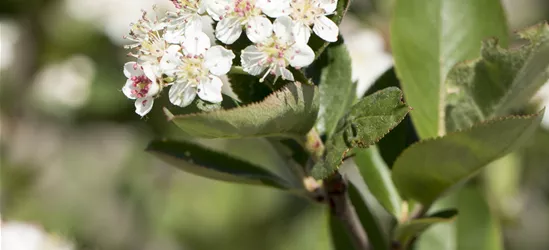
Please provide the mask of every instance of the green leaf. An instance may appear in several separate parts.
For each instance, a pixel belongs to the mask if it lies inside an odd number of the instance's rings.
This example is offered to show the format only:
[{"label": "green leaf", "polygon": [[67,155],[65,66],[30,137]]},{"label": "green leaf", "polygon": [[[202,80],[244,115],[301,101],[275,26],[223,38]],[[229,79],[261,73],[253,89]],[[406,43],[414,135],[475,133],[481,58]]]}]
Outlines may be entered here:
[{"label": "green leaf", "polygon": [[273,187],[281,189],[291,189],[291,185],[286,181],[264,169],[243,160],[232,157],[223,153],[211,150],[196,144],[182,141],[166,140],[153,140],[147,147],[146,151],[153,154],[168,163],[182,170],[193,174],[212,179],[237,183],[260,185]]},{"label": "green leaf", "polygon": [[444,210],[425,217],[412,220],[399,225],[396,229],[395,234],[395,240],[398,241],[401,246],[407,246],[413,238],[421,233],[427,229],[434,224],[450,222],[455,219],[458,212],[454,208],[449,210]]},{"label": "green leaf", "polygon": [[354,99],[348,97],[354,96],[356,87],[353,83],[351,76],[351,58],[345,45],[342,41],[330,44],[325,52],[326,56],[326,64],[321,70],[320,87],[320,97],[322,111],[318,122],[324,129],[325,133],[328,138],[334,133],[338,121],[347,111],[353,103]]},{"label": "green leaf", "polygon": [[[333,15],[328,16],[329,19],[332,20],[335,24],[339,26],[350,5],[351,0],[341,0],[337,1],[337,6],[335,11]],[[329,43],[325,41],[319,37],[313,32],[310,38],[308,45],[312,48],[315,53],[315,58],[318,58],[322,53]],[[337,38],[341,40],[341,37]]]},{"label": "green leaf", "polygon": [[319,179],[325,178],[337,170],[349,150],[356,147],[365,148],[375,143],[397,125],[406,115],[411,108],[401,101],[402,93],[397,87],[389,87],[364,98],[352,107],[348,114],[341,118],[333,136],[326,141],[326,153],[324,161],[318,163],[312,168],[311,173],[314,178]]},{"label": "green leaf", "polygon": [[450,188],[474,175],[488,163],[505,155],[513,150],[530,138],[538,127],[542,117],[541,113],[529,116],[501,118],[480,124],[470,129],[451,133],[443,137],[423,141],[415,144],[405,150],[395,163],[392,173],[393,181],[403,198],[411,198],[421,202],[425,205],[429,205]]},{"label": "green leaf", "polygon": [[181,129],[192,136],[206,138],[237,138],[271,136],[277,136],[296,137],[305,135],[313,126],[317,116],[319,104],[318,88],[309,85],[296,82],[287,85],[280,90],[270,95],[261,102],[226,110],[222,110],[205,113],[199,113],[187,115],[175,116],[165,109],[168,119],[172,121]]},{"label": "green leaf", "polygon": [[357,150],[354,160],[368,188],[372,194],[385,209],[396,218],[400,217],[402,201],[392,181],[390,171],[378,152],[377,148],[376,146],[365,149]]},{"label": "green leaf", "polygon": [[461,212],[456,221],[457,233],[457,250],[467,250],[471,249],[480,250],[500,250],[504,249],[501,228],[498,219],[491,212],[485,197],[483,196],[478,187],[465,187],[458,192],[458,210]]},{"label": "green leaf", "polygon": [[420,138],[427,138],[445,134],[444,120],[446,103],[445,98],[446,89],[445,82],[447,74],[456,63],[468,59],[472,59],[479,56],[479,51],[482,40],[489,37],[498,37],[504,45],[507,40],[507,30],[504,12],[499,0],[396,0],[391,26],[391,46],[395,61],[395,68],[400,79],[407,103],[414,107],[414,111],[411,116]]},{"label": "green leaf", "polygon": [[446,122],[448,131],[466,128],[479,121],[490,118],[508,114],[514,109],[519,108],[526,104],[540,87],[549,79],[549,26],[546,22],[519,32],[521,38],[526,39],[529,43],[521,47],[508,50],[500,47],[496,39],[490,39],[482,43],[481,55],[479,59],[456,65],[448,75],[447,82],[448,101]]},{"label": "green leaf", "polygon": [[[400,123],[386,135],[377,143],[380,153],[389,168],[391,168],[399,155],[408,147],[419,140],[409,115]],[[369,95],[375,92],[388,87],[400,87],[400,83],[393,68],[390,68],[381,76],[375,82],[367,91],[365,95]]]},{"label": "green leaf", "polygon": [[[389,243],[380,223],[375,216],[372,210],[365,201],[359,191],[353,184],[349,183],[348,190],[348,194],[362,225],[366,231],[370,243],[375,250],[389,250]],[[330,228],[334,249],[341,250],[355,249],[350,238],[346,233],[346,231],[341,222],[335,217],[330,215]]]}]

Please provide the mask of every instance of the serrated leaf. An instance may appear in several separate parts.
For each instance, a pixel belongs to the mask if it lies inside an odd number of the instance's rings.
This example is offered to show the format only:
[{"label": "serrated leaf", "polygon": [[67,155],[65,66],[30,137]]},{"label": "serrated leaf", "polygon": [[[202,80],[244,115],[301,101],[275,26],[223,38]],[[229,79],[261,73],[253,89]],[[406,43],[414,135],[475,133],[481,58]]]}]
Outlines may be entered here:
[{"label": "serrated leaf", "polygon": [[[380,223],[374,214],[371,207],[367,204],[358,190],[353,184],[349,183],[348,190],[348,194],[362,225],[366,231],[370,243],[375,250],[389,250],[389,243],[387,238],[381,227]],[[330,230],[334,249],[339,250],[345,250],[354,249],[352,242],[341,222],[333,216],[330,215]]]},{"label": "serrated leaf", "polygon": [[378,152],[377,147],[374,146],[366,149],[357,150],[354,160],[359,170],[361,175],[372,194],[383,207],[395,218],[400,218],[401,206],[402,201],[392,181],[390,170],[385,163]]},{"label": "serrated leaf", "polygon": [[445,100],[445,81],[447,74],[456,63],[468,59],[473,59],[479,55],[481,41],[489,37],[498,37],[504,45],[507,40],[507,30],[504,12],[499,0],[465,0],[461,1],[447,0],[396,0],[391,26],[391,46],[395,62],[395,68],[400,79],[406,100],[416,110],[410,115],[420,137],[425,138],[433,137],[444,134]]},{"label": "serrated leaf", "polygon": [[443,137],[423,141],[415,144],[405,150],[395,163],[392,172],[393,181],[403,198],[414,199],[426,205],[430,204],[445,192],[453,186],[468,179],[490,162],[503,156],[520,146],[524,142],[531,137],[540,124],[542,113],[529,116],[500,118],[495,120],[488,121],[466,130],[451,133]]},{"label": "serrated leaf", "polygon": [[351,58],[345,45],[342,41],[330,44],[325,52],[326,58],[325,66],[321,70],[320,86],[319,87],[320,91],[321,111],[318,123],[323,129],[328,138],[333,134],[336,128],[338,120],[344,115],[353,103],[354,99],[349,97],[354,95],[356,87],[353,83],[351,76],[352,76],[351,67],[348,66],[351,64]]},{"label": "serrated leaf", "polygon": [[434,225],[440,223],[445,223],[450,222],[456,218],[458,211],[454,209],[450,209],[448,210],[444,210],[425,217],[411,220],[402,224],[398,225],[395,231],[395,240],[398,241],[401,246],[407,246],[413,238],[429,228]]},{"label": "serrated leaf", "polygon": [[448,95],[447,122],[449,131],[466,128],[479,121],[507,114],[514,109],[526,104],[535,93],[549,78],[549,26],[546,22],[519,32],[520,37],[526,39],[529,43],[519,48],[508,50],[500,47],[496,39],[489,39],[482,43],[481,58],[456,65],[448,75],[446,82]]},{"label": "serrated leaf", "polygon": [[348,114],[341,118],[334,134],[326,143],[326,154],[323,161],[316,164],[311,171],[312,176],[317,179],[322,179],[327,177],[339,168],[348,151],[353,148],[365,148],[377,142],[392,129],[401,122],[411,108],[402,102],[402,93],[397,87],[390,87],[375,93],[362,99],[352,107]]},{"label": "serrated leaf", "polygon": [[[412,123],[410,116],[406,116],[402,122],[400,123],[386,135],[377,143],[380,153],[388,167],[391,168],[399,155],[408,147],[419,140],[419,139]],[[388,87],[400,87],[400,82],[397,77],[394,68],[390,68],[382,75],[375,82],[366,92],[365,96]]]},{"label": "serrated leaf", "polygon": [[[350,5],[351,0],[338,0],[336,9],[333,15],[326,16],[330,19],[331,20],[338,26],[339,26]],[[310,38],[308,45],[312,48],[315,53],[315,58],[319,57],[322,53],[329,43],[325,41],[319,37],[313,32]]]},{"label": "serrated leaf", "polygon": [[167,140],[153,140],[147,147],[146,151],[158,157],[168,163],[184,171],[207,178],[229,182],[269,186],[281,189],[290,189],[291,185],[286,181],[266,170],[243,160],[227,155],[223,153],[214,151],[193,143],[181,141]]},{"label": "serrated leaf", "polygon": [[278,91],[270,95],[261,102],[239,107],[232,109],[178,116],[173,116],[166,108],[165,111],[168,119],[175,123],[181,129],[192,136],[206,138],[236,138],[255,137],[274,136],[297,137],[305,135],[313,126],[317,116],[319,104],[319,97],[317,87],[297,82],[287,85]]}]

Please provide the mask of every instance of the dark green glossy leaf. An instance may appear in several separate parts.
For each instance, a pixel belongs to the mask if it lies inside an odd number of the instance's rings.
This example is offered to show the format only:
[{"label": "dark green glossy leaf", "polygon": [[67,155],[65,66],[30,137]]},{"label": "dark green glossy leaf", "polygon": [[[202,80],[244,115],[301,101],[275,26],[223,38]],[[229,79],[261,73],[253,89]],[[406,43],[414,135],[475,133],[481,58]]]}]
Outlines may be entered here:
[{"label": "dark green glossy leaf", "polygon": [[414,199],[426,205],[430,204],[450,188],[455,185],[466,180],[477,173],[483,167],[492,161],[505,155],[513,150],[530,138],[538,127],[542,117],[541,113],[529,116],[501,118],[483,123],[470,129],[451,133],[443,137],[423,141],[415,144],[405,150],[395,163],[392,173],[393,181],[403,198]]},{"label": "dark green glossy leaf", "polygon": [[401,205],[402,201],[392,181],[390,169],[387,166],[379,154],[377,147],[374,146],[367,149],[355,150],[356,154],[354,160],[368,188],[372,194],[383,207],[395,218],[399,218],[401,211]]},{"label": "dark green glossy leaf", "polygon": [[496,39],[491,39],[482,43],[481,57],[476,60],[463,63],[456,65],[449,74],[446,82],[448,95],[448,102],[446,123],[449,131],[471,127],[475,123],[490,118],[509,114],[513,109],[521,107],[528,102],[535,93],[549,78],[549,25],[545,23],[528,28],[518,33],[520,37],[527,40],[528,44],[516,49],[505,49],[500,47]]},{"label": "dark green glossy leaf", "polygon": [[458,212],[454,209],[446,210],[435,213],[422,218],[414,219],[410,221],[404,223],[397,226],[395,233],[395,240],[398,241],[401,246],[407,246],[413,238],[421,233],[427,229],[431,226],[435,224],[449,222],[455,219]]},{"label": "dark green glossy leaf", "polygon": [[321,70],[320,87],[320,98],[322,110],[318,123],[324,128],[326,136],[329,137],[333,134],[340,118],[345,115],[350,106],[353,104],[354,98],[348,98],[354,96],[356,87],[353,83],[351,78],[352,74],[350,65],[351,59],[346,47],[342,42],[330,44],[325,52],[326,56],[326,64]]},{"label": "dark green glossy leaf", "polygon": [[148,146],[146,151],[153,154],[168,163],[182,170],[193,174],[212,179],[237,183],[260,185],[273,187],[281,189],[290,189],[291,185],[286,181],[264,169],[243,160],[232,157],[223,153],[211,150],[196,144],[182,141],[164,140],[154,140]]},{"label": "dark green glossy leaf", "polygon": [[390,87],[375,93],[362,99],[352,107],[348,114],[341,118],[334,134],[326,143],[326,153],[324,161],[317,163],[313,168],[311,172],[312,176],[317,179],[322,179],[327,177],[339,168],[342,161],[350,149],[355,148],[365,148],[375,143],[397,125],[406,115],[411,108],[402,102],[402,93],[398,88]]},{"label": "dark green glossy leaf", "polygon": [[279,91],[275,92],[260,102],[247,105],[232,109],[178,116],[174,116],[165,108],[166,116],[184,131],[192,136],[206,138],[236,138],[253,137],[274,136],[297,137],[305,135],[313,126],[317,116],[319,103],[318,89],[314,86],[296,82],[287,85]]},{"label": "dark green glossy leaf", "polygon": [[391,46],[395,61],[395,67],[401,82],[407,101],[415,110],[411,115],[412,120],[420,137],[425,138],[443,135],[445,131],[444,119],[445,115],[445,80],[448,73],[455,64],[466,59],[472,59],[479,56],[481,41],[489,37],[496,37],[500,39],[501,43],[506,44],[507,38],[507,30],[504,12],[499,0],[396,0],[391,26]]}]

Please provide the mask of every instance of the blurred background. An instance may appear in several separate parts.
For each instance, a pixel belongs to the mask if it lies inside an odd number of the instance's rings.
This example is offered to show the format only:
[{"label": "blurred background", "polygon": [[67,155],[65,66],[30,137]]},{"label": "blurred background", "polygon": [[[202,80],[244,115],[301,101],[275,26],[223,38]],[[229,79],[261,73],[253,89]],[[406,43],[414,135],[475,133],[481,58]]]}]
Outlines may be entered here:
[{"label": "blurred background", "polygon": [[[159,109],[168,103],[161,100],[147,117],[142,119],[134,113],[133,101],[126,99],[120,90],[126,80],[121,70],[124,63],[131,60],[122,47],[127,42],[122,38],[129,30],[129,24],[140,17],[142,9],[150,10],[153,4],[157,5],[161,13],[172,8],[170,0],[1,0],[0,5],[0,134],[2,245],[5,249],[14,236],[23,235],[26,242],[41,249],[52,246],[56,249],[166,249],[331,249],[326,217],[322,207],[275,190],[217,182],[183,173],[142,152],[150,139],[170,134],[171,129]],[[549,249],[549,112],[536,138],[519,151],[492,164],[487,171],[487,195],[504,228],[504,241],[507,249]],[[353,58],[354,78],[359,80],[357,95],[361,96],[371,83],[393,64],[388,47],[390,0],[355,0],[350,13],[340,28]],[[265,140],[233,140],[229,141],[200,141],[210,146],[263,165],[280,174],[284,174],[283,162]],[[511,32],[549,18],[549,0],[504,0]],[[549,107],[549,83],[532,99],[532,110],[544,105]]]}]

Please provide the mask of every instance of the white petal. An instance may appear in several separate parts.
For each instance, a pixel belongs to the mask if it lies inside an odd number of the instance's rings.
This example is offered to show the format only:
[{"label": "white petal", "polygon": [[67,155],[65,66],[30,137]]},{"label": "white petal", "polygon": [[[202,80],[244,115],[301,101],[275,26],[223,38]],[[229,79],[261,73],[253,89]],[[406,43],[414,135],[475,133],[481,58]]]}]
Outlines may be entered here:
[{"label": "white petal", "polygon": [[158,68],[156,65],[148,64],[144,64],[143,67],[143,71],[146,77],[154,83],[156,83],[157,76],[161,74],[158,72]]},{"label": "white petal", "polygon": [[134,89],[133,85],[133,81],[132,81],[129,79],[128,79],[122,89],[122,91],[127,98],[132,99],[136,99],[136,95],[133,94],[132,91]]},{"label": "white petal", "polygon": [[180,50],[180,46],[175,45],[171,45],[166,51],[159,64],[159,70],[163,73],[169,76],[173,76],[174,72],[177,67],[181,62],[180,57],[182,57],[182,54],[178,51]]},{"label": "white petal", "polygon": [[156,96],[160,91],[161,89],[160,85],[154,82],[149,85],[149,89],[147,93],[147,96],[152,97]]},{"label": "white petal", "polygon": [[173,44],[181,44],[184,40],[184,33],[185,29],[181,28],[169,27],[171,28],[168,28],[163,36],[163,37],[166,41],[167,42]]},{"label": "white petal", "polygon": [[198,92],[198,96],[203,100],[213,103],[218,103],[222,101],[222,96],[221,91],[223,83],[222,83],[221,79],[216,76],[211,75],[210,78],[205,78],[204,80],[199,83],[197,91]]},{"label": "white petal", "polygon": [[183,53],[186,55],[201,55],[205,54],[206,50],[211,46],[209,37],[204,33],[202,32],[194,32],[186,35],[185,41],[183,43]]},{"label": "white petal", "polygon": [[288,15],[290,11],[290,0],[257,0],[256,5],[258,7],[262,10],[263,13],[270,17],[275,18],[285,15]]},{"label": "white petal", "polygon": [[309,26],[303,23],[299,22],[295,22],[292,30],[294,34],[296,42],[301,43],[307,44],[309,40],[311,33],[312,32]]},{"label": "white petal", "polygon": [[154,100],[152,97],[143,97],[145,98],[140,98],[136,100],[135,105],[135,111],[138,115],[143,116],[144,116],[148,113],[149,113],[153,106]]},{"label": "white petal", "polygon": [[185,28],[185,32],[201,32],[202,30],[202,20],[200,15],[198,15],[194,14],[188,21],[186,26]]},{"label": "white petal", "polygon": [[279,17],[274,21],[273,28],[275,34],[278,39],[288,44],[292,43],[296,40],[295,39],[292,32],[293,22],[291,18],[287,16],[283,16]]},{"label": "white petal", "polygon": [[260,62],[265,60],[266,58],[266,54],[258,50],[256,46],[252,45],[250,45],[243,50],[241,54],[241,64],[244,70],[245,71],[252,75],[258,75],[262,73],[266,68],[267,67],[263,65],[265,64],[260,64]]},{"label": "white petal", "polygon": [[196,89],[192,86],[186,83],[182,82],[183,83],[177,83],[171,86],[171,87],[169,91],[169,99],[172,104],[182,107],[188,106],[194,99],[196,95]]},{"label": "white petal", "polygon": [[272,35],[272,31],[273,27],[269,19],[263,16],[256,16],[249,19],[248,22],[246,30],[247,37],[254,43],[257,43],[262,41]]},{"label": "white petal", "polygon": [[320,0],[320,7],[324,9],[327,14],[331,14],[334,12],[337,7],[337,0]]},{"label": "white petal", "polygon": [[124,74],[127,78],[131,78],[133,76],[140,76],[144,74],[141,66],[139,65],[135,62],[126,62],[124,66]]},{"label": "white petal", "polygon": [[242,26],[240,21],[239,18],[235,17],[228,17],[221,20],[221,21],[217,23],[216,30],[215,34],[217,39],[226,44],[231,44],[235,42],[240,36],[242,32]]},{"label": "white petal", "polygon": [[226,12],[226,7],[228,7],[231,2],[231,0],[203,0],[203,1],[206,6],[206,10],[211,17],[216,21],[220,21],[225,14]]},{"label": "white petal", "polygon": [[280,68],[278,74],[278,75],[283,76],[281,77],[285,80],[294,81],[294,79],[293,75],[288,69],[284,68]]},{"label": "white petal", "polygon": [[288,52],[290,52],[286,54],[290,57],[286,59],[290,60],[289,61],[291,66],[296,67],[302,67],[310,65],[314,60],[315,55],[313,50],[306,44],[295,43],[292,47],[290,47]]},{"label": "white petal", "polygon": [[230,50],[224,48],[218,45],[212,47],[206,52],[205,59],[205,65],[213,75],[222,75],[227,73],[232,65],[232,61],[235,57],[234,53]]},{"label": "white petal", "polygon": [[318,36],[324,40],[329,42],[333,42],[337,41],[337,38],[339,30],[337,25],[331,20],[325,16],[320,16],[315,19],[314,23],[313,30]]}]

